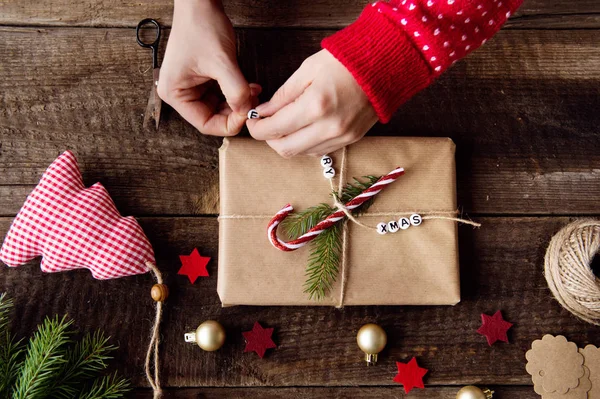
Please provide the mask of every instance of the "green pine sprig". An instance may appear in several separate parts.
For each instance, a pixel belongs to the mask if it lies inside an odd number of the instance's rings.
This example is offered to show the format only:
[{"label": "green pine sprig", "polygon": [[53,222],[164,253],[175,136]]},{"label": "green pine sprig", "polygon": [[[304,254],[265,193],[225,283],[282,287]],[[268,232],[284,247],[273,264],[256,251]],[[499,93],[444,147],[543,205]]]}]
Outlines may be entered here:
[{"label": "green pine sprig", "polygon": [[68,349],[66,353],[67,362],[63,366],[56,377],[54,385],[49,396],[53,398],[64,399],[76,398],[81,388],[81,384],[92,379],[108,367],[107,361],[112,358],[109,354],[117,348],[108,344],[108,340],[101,331],[97,331],[93,334],[86,334],[75,346]]},{"label": "green pine sprig", "polygon": [[73,398],[102,399],[113,399],[120,398],[130,390],[128,381],[115,375],[101,376],[108,365],[109,354],[117,348],[108,344],[108,339],[100,332],[85,335],[82,340],[74,344],[71,339],[74,333],[70,328],[73,322],[64,318],[46,318],[34,334],[26,348],[11,335],[9,328],[9,314],[13,306],[12,301],[4,294],[0,294],[0,398],[25,399],[69,399]]},{"label": "green pine sprig", "polygon": [[27,354],[24,361],[17,379],[13,394],[13,399],[39,399],[47,397],[48,392],[48,387],[52,386],[55,377],[67,361],[64,350],[64,346],[70,343],[70,338],[71,332],[68,330],[73,320],[67,320],[65,316],[61,320],[57,316],[53,318],[46,318],[35,333],[27,348]]},{"label": "green pine sprig", "polygon": [[[342,234],[345,219],[323,232],[310,242],[310,253],[306,270],[307,279],[304,285],[304,292],[308,294],[310,299],[321,300],[328,294],[337,278],[342,248]],[[281,224],[289,239],[294,239],[304,234],[336,209],[328,204],[320,204],[289,216]],[[347,183],[340,193],[335,191],[331,193],[342,203],[346,203],[379,180],[378,176],[364,176],[365,181],[361,181],[355,178],[353,183]],[[373,203],[373,197],[352,212],[358,214],[367,210]]]},{"label": "green pine sprig", "polygon": [[131,390],[129,381],[123,378],[119,377],[115,374],[97,378],[86,392],[81,393],[77,398],[80,399],[116,399],[121,397]]},{"label": "green pine sprig", "polygon": [[18,374],[19,368],[22,361],[23,349],[22,340],[17,340],[10,332],[8,327],[9,321],[9,315],[13,307],[13,303],[12,299],[6,297],[6,293],[0,294],[0,397],[5,398],[10,396],[10,390]]}]

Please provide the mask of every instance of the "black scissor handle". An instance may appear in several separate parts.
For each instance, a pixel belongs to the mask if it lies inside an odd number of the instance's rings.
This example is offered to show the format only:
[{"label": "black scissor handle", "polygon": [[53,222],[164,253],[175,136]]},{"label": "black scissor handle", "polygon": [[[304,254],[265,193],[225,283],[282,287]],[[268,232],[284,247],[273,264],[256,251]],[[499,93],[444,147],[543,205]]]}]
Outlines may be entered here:
[{"label": "black scissor handle", "polygon": [[[150,18],[146,18],[139,22],[136,28],[136,39],[138,44],[143,47],[152,49],[153,64],[153,68],[158,68],[158,62],[157,58],[158,54],[158,47],[160,40],[161,32],[161,28],[158,22],[154,19]],[[153,24],[156,28],[156,35],[155,40],[151,43],[147,43],[143,41],[140,37],[140,30],[143,25]]]}]

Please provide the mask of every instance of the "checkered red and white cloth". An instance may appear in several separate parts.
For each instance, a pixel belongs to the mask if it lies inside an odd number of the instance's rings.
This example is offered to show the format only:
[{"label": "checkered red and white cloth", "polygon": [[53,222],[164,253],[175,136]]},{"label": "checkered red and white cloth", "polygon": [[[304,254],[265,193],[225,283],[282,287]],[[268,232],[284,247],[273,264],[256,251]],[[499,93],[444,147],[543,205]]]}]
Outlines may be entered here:
[{"label": "checkered red and white cloth", "polygon": [[149,261],[155,263],[153,250],[141,227],[133,217],[122,217],[105,188],[99,182],[88,188],[84,186],[76,158],[67,150],[52,163],[15,218],[0,250],[0,260],[13,268],[42,255],[41,268],[43,272],[57,272],[81,268],[90,269],[94,278],[103,280],[145,273],[150,270],[144,265]]}]

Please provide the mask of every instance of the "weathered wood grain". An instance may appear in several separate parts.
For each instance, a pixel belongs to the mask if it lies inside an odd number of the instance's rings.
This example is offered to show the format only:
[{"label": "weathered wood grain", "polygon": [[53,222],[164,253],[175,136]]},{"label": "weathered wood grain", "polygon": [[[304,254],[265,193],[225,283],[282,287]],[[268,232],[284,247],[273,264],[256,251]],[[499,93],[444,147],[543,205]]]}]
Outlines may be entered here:
[{"label": "weathered wood grain", "polygon": [[[174,398],[227,399],[231,398],[240,399],[287,399],[291,398],[298,399],[360,399],[385,398],[402,399],[406,398],[419,399],[455,399],[459,387],[428,387],[424,390],[414,389],[409,395],[405,395],[401,386],[395,387],[337,388],[218,388],[184,389],[173,389],[165,391],[165,399]],[[539,399],[539,395],[534,392],[532,387],[490,387],[494,392],[494,399]],[[139,389],[134,392],[133,397],[143,399],[152,398],[152,391]]]},{"label": "weathered wood grain", "polygon": [[[0,215],[13,216],[45,168],[61,152],[69,148],[79,156],[86,183],[102,182],[108,187],[122,213],[140,215],[218,214],[218,138],[202,136],[166,106],[159,131],[142,129],[142,118],[151,81],[150,54],[135,43],[134,30],[69,28],[64,29],[0,28],[0,139]],[[600,195],[600,141],[597,134],[600,123],[600,53],[598,49],[598,31],[530,31],[502,31],[494,40],[450,70],[439,81],[403,106],[389,125],[377,125],[370,135],[450,136],[457,142],[459,204],[468,212],[491,214],[599,214],[597,199]],[[249,79],[264,84],[266,100],[306,58],[319,48],[319,41],[328,31],[276,30],[239,30],[240,61]]]},{"label": "weathered wood grain", "polygon": [[[161,370],[165,386],[380,386],[394,386],[395,361],[406,361],[416,355],[423,366],[431,370],[425,382],[432,385],[488,384],[499,385],[530,385],[530,379],[525,370],[525,353],[532,341],[547,333],[563,334],[579,345],[600,343],[600,328],[578,321],[553,300],[542,273],[543,256],[550,237],[567,222],[568,218],[481,218],[482,229],[459,228],[463,301],[455,307],[348,307],[342,310],[318,307],[234,307],[222,309],[216,294],[217,242],[217,222],[215,218],[170,218],[142,218],[140,222],[155,247],[159,267],[166,273],[171,295],[167,303],[162,333],[163,338]],[[137,386],[146,386],[142,366],[153,310],[149,293],[152,282],[149,275],[106,281],[94,281],[86,270],[57,274],[42,274],[34,264],[14,269],[0,267],[0,291],[7,291],[16,301],[15,329],[21,335],[28,334],[45,315],[69,313],[76,321],[76,326],[82,331],[103,328],[120,347],[116,362]],[[377,322],[385,328],[389,337],[389,344],[376,367],[368,368],[364,365],[355,341],[356,330],[365,322]],[[206,319],[218,319],[224,324],[228,335],[227,344],[216,353],[204,353],[198,348],[183,342],[183,334]],[[499,309],[516,325],[509,333],[510,344],[500,343],[488,348],[485,338],[476,333],[482,311],[489,314]],[[261,360],[254,353],[243,353],[244,345],[241,332],[249,329],[256,320],[275,329],[275,341],[280,345]],[[191,286],[185,276],[176,275],[179,265],[178,254],[187,253],[197,246],[203,255],[214,257],[209,266],[210,276]],[[0,237],[5,235],[10,218],[0,218]]]},{"label": "weathered wood grain", "polygon": [[[163,25],[171,26],[173,1],[149,0],[139,2],[112,0],[95,1],[87,0],[76,2],[69,0],[45,0],[37,2],[13,1],[0,1],[0,25],[39,25],[117,27],[133,27],[143,18],[152,17],[160,20]],[[352,0],[348,1],[336,0],[315,0],[310,2],[293,0],[223,0],[225,8],[235,27],[300,27],[323,28],[341,28],[354,21],[368,2],[364,0]],[[526,0],[522,7],[506,26],[559,27],[563,28],[600,27],[600,5],[594,0],[563,1],[547,0]]]}]

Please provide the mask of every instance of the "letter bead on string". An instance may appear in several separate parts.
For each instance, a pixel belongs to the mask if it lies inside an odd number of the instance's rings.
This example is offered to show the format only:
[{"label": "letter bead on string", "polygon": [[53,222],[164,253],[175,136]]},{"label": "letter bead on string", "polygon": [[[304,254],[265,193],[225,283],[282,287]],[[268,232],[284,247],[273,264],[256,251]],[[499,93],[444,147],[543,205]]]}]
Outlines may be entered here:
[{"label": "letter bead on string", "polygon": [[320,163],[323,168],[327,168],[332,166],[333,165],[333,161],[331,157],[327,155],[325,155],[321,158]]},{"label": "letter bead on string", "polygon": [[336,174],[335,169],[332,167],[328,167],[323,170],[323,175],[328,179],[332,179]]},{"label": "letter bead on string", "polygon": [[401,217],[398,222],[400,226],[400,229],[404,230],[408,229],[411,225],[411,224],[408,218],[404,217]]},{"label": "letter bead on string", "polygon": [[387,234],[388,230],[388,224],[382,222],[377,225],[377,231],[380,235],[384,235]]},{"label": "letter bead on string", "polygon": [[417,214],[412,214],[410,217],[410,222],[412,226],[418,226],[422,223],[422,219],[421,215]]},{"label": "letter bead on string", "polygon": [[389,232],[392,233],[396,233],[400,228],[398,222],[394,220],[393,220],[389,222],[388,221],[387,227]]},{"label": "letter bead on string", "polygon": [[260,116],[258,112],[254,109],[251,109],[248,113],[247,115],[248,119],[256,119],[260,118]]}]

